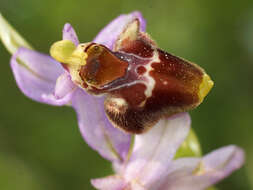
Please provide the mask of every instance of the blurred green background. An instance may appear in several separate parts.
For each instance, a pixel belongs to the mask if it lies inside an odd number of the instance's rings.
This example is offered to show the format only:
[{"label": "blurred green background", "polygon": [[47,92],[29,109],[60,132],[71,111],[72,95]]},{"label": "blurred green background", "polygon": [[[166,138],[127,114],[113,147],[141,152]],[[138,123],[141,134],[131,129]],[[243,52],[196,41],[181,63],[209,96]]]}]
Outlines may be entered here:
[{"label": "blurred green background", "polygon": [[[74,26],[81,42],[91,41],[100,30],[111,20],[120,14],[138,10],[142,12],[147,21],[147,30],[160,46],[164,50],[197,63],[205,68],[215,82],[215,86],[204,102],[199,108],[191,112],[192,124],[200,140],[204,153],[228,144],[236,144],[244,148],[246,152],[246,163],[244,167],[216,186],[221,190],[250,190],[253,179],[253,109],[253,87],[253,0],[210,1],[196,0],[189,1],[185,0],[180,1],[162,0],[134,0],[122,1],[116,0],[96,1],[76,0],[72,1],[66,0],[57,1],[49,0],[0,0],[0,11],[9,21],[37,50],[47,53],[51,44],[61,38],[61,33],[64,23],[69,22]],[[101,158],[98,154],[89,148],[82,139],[78,128],[74,111],[69,107],[54,107],[37,103],[25,97],[16,86],[9,64],[10,56],[0,42],[1,73],[0,77],[0,190],[61,190],[65,189],[86,190],[93,189],[88,181],[92,178],[101,177],[112,173],[110,163]]]}]

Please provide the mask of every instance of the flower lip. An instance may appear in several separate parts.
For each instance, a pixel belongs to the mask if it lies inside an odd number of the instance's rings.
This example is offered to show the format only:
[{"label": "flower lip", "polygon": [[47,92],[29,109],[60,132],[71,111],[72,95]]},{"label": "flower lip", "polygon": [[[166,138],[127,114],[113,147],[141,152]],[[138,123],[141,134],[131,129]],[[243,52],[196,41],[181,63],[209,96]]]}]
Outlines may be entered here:
[{"label": "flower lip", "polygon": [[[134,15],[129,17],[118,33],[112,47],[102,41],[88,42],[90,43],[76,45],[74,41],[64,40],[57,42],[51,46],[50,54],[58,61],[66,65],[67,69],[71,76],[73,82],[90,94],[95,95],[106,95],[106,100],[104,104],[107,116],[114,126],[130,133],[140,134],[145,132],[156,124],[161,118],[171,116],[174,114],[187,111],[196,108],[203,100],[213,86],[213,82],[202,68],[190,62],[170,54],[160,49],[147,33],[142,32],[140,19]],[[118,24],[114,23],[112,29],[107,31],[107,36],[118,28]],[[143,73],[137,70],[141,68],[145,69]],[[69,27],[65,27],[66,31],[70,31]]]}]

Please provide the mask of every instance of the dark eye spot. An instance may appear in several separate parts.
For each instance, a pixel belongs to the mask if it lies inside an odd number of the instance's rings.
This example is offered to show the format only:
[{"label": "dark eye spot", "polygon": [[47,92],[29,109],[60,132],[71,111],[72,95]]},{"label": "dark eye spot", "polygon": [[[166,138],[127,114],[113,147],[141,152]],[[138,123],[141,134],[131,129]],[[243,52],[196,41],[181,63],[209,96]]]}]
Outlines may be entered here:
[{"label": "dark eye spot", "polygon": [[92,64],[90,64],[89,70],[90,68],[89,72],[93,75],[95,75],[98,71],[100,66],[100,62],[96,59],[95,58],[92,62]]},{"label": "dark eye spot", "polygon": [[85,77],[87,82],[91,84],[96,84],[98,81],[98,73],[100,68],[100,64],[99,60],[95,59],[91,60],[86,66],[86,72]]},{"label": "dark eye spot", "polygon": [[96,53],[99,49],[99,46],[95,45],[93,48],[95,52],[96,50]]}]

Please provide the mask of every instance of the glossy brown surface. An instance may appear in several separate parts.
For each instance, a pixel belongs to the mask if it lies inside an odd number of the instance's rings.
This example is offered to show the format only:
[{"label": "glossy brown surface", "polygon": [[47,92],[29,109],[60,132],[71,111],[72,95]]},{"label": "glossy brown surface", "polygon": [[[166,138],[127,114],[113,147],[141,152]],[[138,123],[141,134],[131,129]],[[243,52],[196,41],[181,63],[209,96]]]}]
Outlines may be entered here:
[{"label": "glossy brown surface", "polygon": [[86,50],[89,56],[88,57],[86,61],[86,65],[82,66],[79,74],[82,79],[87,83],[99,88],[101,86],[111,82],[125,75],[127,67],[128,67],[128,63],[121,60],[120,60],[115,56],[105,47],[101,45],[95,44],[90,45]]},{"label": "glossy brown surface", "polygon": [[153,91],[153,95],[151,99],[156,102],[156,105],[159,106],[166,105],[170,107],[187,107],[191,105],[197,104],[199,100],[198,96],[199,86],[202,81],[203,71],[194,65],[182,59],[167,53],[161,50],[158,50],[159,54],[160,62],[158,63],[153,63],[152,66],[153,70],[150,72],[150,76],[154,78],[156,83],[155,87]]},{"label": "glossy brown surface", "polygon": [[143,43],[143,39],[140,38],[135,41],[127,43],[128,42],[126,42],[121,45],[126,45],[125,47],[121,48],[120,52],[121,51],[122,51],[126,53],[131,53],[135,55],[139,56],[143,58],[148,58],[152,57],[153,53],[153,49],[151,47],[148,43]]},{"label": "glossy brown surface", "polygon": [[[147,99],[144,93],[145,91],[145,85],[134,85],[131,87],[127,87],[111,92],[114,96],[123,98],[128,104],[124,109],[119,109],[116,103],[114,103],[114,107],[106,108],[111,101],[111,97],[107,98],[105,105],[106,112],[111,121],[118,127],[132,133],[142,133],[151,127],[162,117],[169,116],[176,113],[186,111],[193,108],[199,104],[198,93],[198,89],[202,79],[202,70],[188,62],[159,50],[159,57],[161,62],[157,63],[157,62],[152,63],[153,70],[149,73],[155,80],[155,86],[152,92],[152,96]],[[113,109],[122,110],[118,112]]]},{"label": "glossy brown surface", "polygon": [[[114,126],[131,133],[143,133],[155,124],[160,118],[169,116],[173,114],[189,110],[197,106],[200,102],[198,94],[200,85],[203,79],[204,71],[196,65],[165,52],[156,47],[155,43],[150,39],[148,35],[139,32],[134,40],[133,35],[129,37],[123,34],[124,40],[120,41],[117,52],[113,52],[101,45],[97,44],[93,44],[87,48],[88,57],[86,65],[81,68],[80,76],[87,83],[86,90],[93,94],[106,94],[107,97],[104,104],[107,116]],[[131,31],[135,32],[133,26],[139,27],[137,22],[136,25],[131,25]]]}]

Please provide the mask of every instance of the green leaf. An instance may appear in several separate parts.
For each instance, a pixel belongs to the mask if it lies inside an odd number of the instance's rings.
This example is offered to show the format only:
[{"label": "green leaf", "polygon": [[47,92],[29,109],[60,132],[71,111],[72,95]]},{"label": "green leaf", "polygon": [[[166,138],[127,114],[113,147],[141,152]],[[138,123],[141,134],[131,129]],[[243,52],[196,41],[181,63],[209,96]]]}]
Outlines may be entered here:
[{"label": "green leaf", "polygon": [[202,155],[201,151],[201,147],[196,135],[195,136],[195,132],[191,129],[187,137],[183,143],[181,145],[179,149],[178,149],[174,159],[176,159],[182,157],[200,157]]},{"label": "green leaf", "polygon": [[31,49],[33,49],[32,48],[26,40],[14,29],[0,13],[0,39],[3,43],[7,50],[12,54],[14,54],[20,46],[21,47],[25,47]]}]

